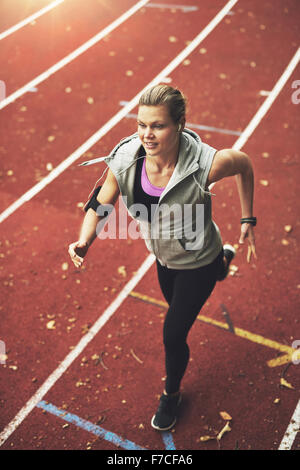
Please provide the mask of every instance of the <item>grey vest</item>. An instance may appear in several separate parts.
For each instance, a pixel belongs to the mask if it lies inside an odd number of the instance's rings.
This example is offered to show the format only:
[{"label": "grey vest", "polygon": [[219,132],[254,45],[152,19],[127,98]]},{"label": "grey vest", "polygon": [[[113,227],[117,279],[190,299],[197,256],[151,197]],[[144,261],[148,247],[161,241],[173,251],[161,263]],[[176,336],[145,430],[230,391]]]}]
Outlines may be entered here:
[{"label": "grey vest", "polygon": [[108,157],[97,159],[86,163],[93,163],[97,161],[105,161],[117,180],[123,201],[131,217],[137,220],[142,235],[149,251],[153,253],[161,264],[172,269],[192,269],[209,264],[215,259],[222,249],[222,242],[219,230],[211,216],[211,193],[205,190],[207,179],[216,150],[203,142],[196,133],[188,129],[184,129],[181,138],[178,160],[173,173],[159,200],[154,219],[151,224],[139,220],[137,208],[134,204],[133,192],[137,157],[141,144],[137,133],[122,140],[112,151]]}]

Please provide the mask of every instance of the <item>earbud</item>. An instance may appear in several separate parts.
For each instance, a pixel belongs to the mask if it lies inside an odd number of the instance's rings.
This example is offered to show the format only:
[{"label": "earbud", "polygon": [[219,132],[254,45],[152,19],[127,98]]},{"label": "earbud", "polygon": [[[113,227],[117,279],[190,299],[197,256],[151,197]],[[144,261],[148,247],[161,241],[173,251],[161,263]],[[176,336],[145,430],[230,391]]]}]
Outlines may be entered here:
[{"label": "earbud", "polygon": [[182,129],[182,126],[180,124],[178,127],[178,131],[179,133]]}]

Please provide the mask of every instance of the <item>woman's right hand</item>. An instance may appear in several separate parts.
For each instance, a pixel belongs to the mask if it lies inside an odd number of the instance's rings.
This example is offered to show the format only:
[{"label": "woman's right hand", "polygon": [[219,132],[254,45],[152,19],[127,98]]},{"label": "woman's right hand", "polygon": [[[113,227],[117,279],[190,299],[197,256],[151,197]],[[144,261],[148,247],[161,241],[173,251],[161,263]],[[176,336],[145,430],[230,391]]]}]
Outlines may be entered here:
[{"label": "woman's right hand", "polygon": [[68,252],[74,264],[77,268],[82,266],[84,259],[83,259],[87,253],[89,247],[87,242],[76,241],[76,242],[70,244],[69,247]]}]

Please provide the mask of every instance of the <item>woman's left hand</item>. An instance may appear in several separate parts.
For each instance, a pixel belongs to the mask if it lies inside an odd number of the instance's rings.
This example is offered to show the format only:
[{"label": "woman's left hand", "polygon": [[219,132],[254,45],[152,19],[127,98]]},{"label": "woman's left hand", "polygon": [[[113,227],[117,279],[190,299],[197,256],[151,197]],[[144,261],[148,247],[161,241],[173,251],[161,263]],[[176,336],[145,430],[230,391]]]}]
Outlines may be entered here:
[{"label": "woman's left hand", "polygon": [[252,224],[247,223],[243,223],[241,226],[241,233],[239,241],[240,244],[244,244],[246,238],[248,239],[248,243],[247,262],[249,263],[251,259],[252,253],[257,260],[255,241],[254,228]]}]

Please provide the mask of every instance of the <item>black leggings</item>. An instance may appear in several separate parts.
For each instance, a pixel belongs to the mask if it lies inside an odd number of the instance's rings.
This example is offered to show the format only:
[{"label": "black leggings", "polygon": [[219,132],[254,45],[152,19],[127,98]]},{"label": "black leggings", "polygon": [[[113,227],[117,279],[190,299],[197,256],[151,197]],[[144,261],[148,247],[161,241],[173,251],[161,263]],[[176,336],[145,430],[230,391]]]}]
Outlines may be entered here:
[{"label": "black leggings", "polygon": [[210,264],[200,268],[183,270],[171,269],[161,266],[157,260],[157,269],[160,286],[164,296],[169,305],[164,324],[163,331],[163,337],[165,352],[165,361],[167,378],[165,388],[167,393],[174,393],[178,391],[189,360],[189,348],[186,341],[189,332],[200,310],[210,295],[216,283],[216,279],[218,272],[223,269],[223,249],[215,260]]}]

